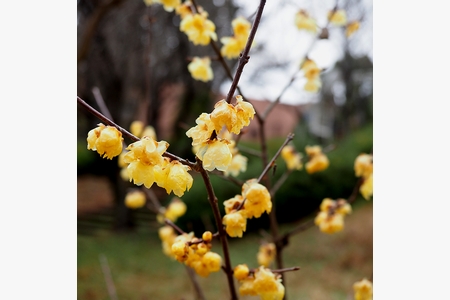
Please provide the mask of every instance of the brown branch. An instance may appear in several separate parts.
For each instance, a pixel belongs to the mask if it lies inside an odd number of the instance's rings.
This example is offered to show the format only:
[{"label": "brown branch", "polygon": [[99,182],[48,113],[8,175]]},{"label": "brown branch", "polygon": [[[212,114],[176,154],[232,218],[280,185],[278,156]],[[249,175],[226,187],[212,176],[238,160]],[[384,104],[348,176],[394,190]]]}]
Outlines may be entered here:
[{"label": "brown branch", "polygon": [[[130,139],[135,142],[141,140],[129,132],[106,117],[101,113],[88,104],[82,99],[77,95],[77,102],[85,109],[92,114],[98,118],[104,123],[108,125],[116,127],[122,134]],[[166,151],[163,156],[167,157],[173,160],[177,160],[181,163],[188,166],[193,170],[199,172],[199,165],[197,164],[181,158],[173,154]]]},{"label": "brown branch", "polygon": [[165,223],[173,228],[180,234],[182,234],[180,235],[187,233],[185,232],[180,228],[176,225],[170,220],[166,218],[164,220]]},{"label": "brown branch", "polygon": [[[226,231],[225,231],[222,223],[222,219],[218,205],[218,200],[215,195],[211,182],[209,178],[208,173],[202,166],[200,169],[200,173],[204,181],[205,186],[207,190],[208,196],[208,200],[210,204],[215,218],[218,231],[222,247],[225,264],[224,269],[225,271],[232,300],[237,300],[238,298],[236,292],[235,285],[234,287],[233,270],[231,264]],[[201,165],[201,160],[196,157],[198,165]]]},{"label": "brown branch", "polygon": [[112,277],[111,273],[106,256],[103,254],[99,254],[99,258],[101,266],[102,271],[104,276],[108,292],[109,295],[111,300],[116,300],[118,299],[114,283]]},{"label": "brown branch", "polygon": [[192,268],[191,268],[186,265],[185,266],[186,270],[188,274],[188,276],[193,286],[194,286],[194,290],[196,295],[196,299],[201,300],[205,300],[205,297],[202,289],[199,284],[195,273]]},{"label": "brown branch", "polygon": [[254,21],[245,47],[239,58],[239,63],[234,77],[230,88],[226,98],[226,103],[230,103],[236,89],[241,76],[245,65],[248,61],[250,57],[248,55],[259,25],[266,0],[260,0],[260,4],[257,11],[256,16]]}]

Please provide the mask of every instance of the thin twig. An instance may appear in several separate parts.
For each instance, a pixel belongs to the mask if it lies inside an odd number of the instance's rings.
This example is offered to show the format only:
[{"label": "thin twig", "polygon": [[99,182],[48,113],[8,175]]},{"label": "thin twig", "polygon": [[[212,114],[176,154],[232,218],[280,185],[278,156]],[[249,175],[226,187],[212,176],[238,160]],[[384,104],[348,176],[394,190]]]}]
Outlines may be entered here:
[{"label": "thin twig", "polygon": [[109,296],[111,300],[116,300],[118,299],[114,283],[112,279],[111,271],[110,270],[106,256],[103,254],[99,254],[99,258],[102,270],[105,280]]},{"label": "thin twig", "polygon": [[205,300],[205,297],[203,291],[198,282],[197,277],[195,273],[192,268],[188,267],[189,266],[185,265],[186,270],[188,274],[188,276],[192,283],[193,284],[195,293],[198,300]]}]

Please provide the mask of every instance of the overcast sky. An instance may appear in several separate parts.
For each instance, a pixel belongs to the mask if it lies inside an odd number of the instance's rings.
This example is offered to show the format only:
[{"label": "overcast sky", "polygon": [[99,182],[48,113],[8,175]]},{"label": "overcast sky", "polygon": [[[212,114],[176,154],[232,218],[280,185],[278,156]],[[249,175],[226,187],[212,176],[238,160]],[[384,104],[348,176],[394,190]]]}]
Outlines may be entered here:
[{"label": "overcast sky", "polygon": [[[314,35],[297,29],[294,22],[296,12],[300,9],[305,9],[316,19],[319,26],[325,26],[327,12],[336,5],[334,0],[306,1],[301,0],[291,1],[267,1],[263,12],[263,16],[254,41],[254,48],[261,44],[265,47],[259,51],[251,50],[249,63],[245,67],[239,85],[246,97],[253,99],[274,101],[299,67],[301,61],[314,39]],[[316,41],[309,55],[322,68],[329,69],[341,58],[344,39],[343,30],[339,28],[331,28],[329,39]],[[362,2],[368,10],[364,17],[365,19],[359,31],[351,37],[350,44],[355,55],[361,56],[366,55],[373,59],[372,38],[372,0],[363,0]],[[281,99],[281,103],[298,104],[317,100],[317,95],[305,92],[302,88],[306,80],[299,76]],[[260,0],[233,0],[240,8],[236,14],[247,17],[253,14],[258,6]],[[347,11],[349,21],[362,17],[363,11],[353,7]],[[221,86],[221,91],[226,94],[231,83],[228,79]],[[261,66],[273,66],[277,65],[280,67],[271,67],[269,71],[262,71]]]}]

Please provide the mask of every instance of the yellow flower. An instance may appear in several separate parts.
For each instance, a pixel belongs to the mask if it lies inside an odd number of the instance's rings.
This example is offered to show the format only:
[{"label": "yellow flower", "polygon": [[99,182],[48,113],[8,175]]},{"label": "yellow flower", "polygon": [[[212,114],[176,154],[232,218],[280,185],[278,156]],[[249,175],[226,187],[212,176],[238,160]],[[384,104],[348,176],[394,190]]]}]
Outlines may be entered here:
[{"label": "yellow flower", "polygon": [[326,155],[322,153],[321,147],[319,146],[306,146],[305,149],[306,152],[309,157],[309,161],[306,163],[305,168],[307,172],[307,173],[311,174],[317,172],[325,170],[329,165],[329,161]]},{"label": "yellow flower", "polygon": [[363,197],[368,201],[373,194],[373,176],[371,173],[370,176],[364,179],[364,181],[360,188],[360,191]]},{"label": "yellow flower", "polygon": [[180,31],[184,32],[192,42],[196,45],[209,45],[211,38],[215,41],[217,40],[217,36],[215,32],[215,26],[213,22],[207,18],[207,13],[197,14],[189,14],[185,16],[182,20],[180,24]]},{"label": "yellow flower", "polygon": [[221,49],[221,54],[228,59],[238,58],[241,52],[245,47],[245,40],[243,44],[242,40],[238,39],[234,37],[222,37],[220,40],[223,45]]},{"label": "yellow flower", "polygon": [[336,26],[344,26],[347,22],[347,20],[346,11],[342,9],[334,11],[330,11],[328,14],[328,18],[331,24],[335,25]]},{"label": "yellow flower", "polygon": [[354,293],[354,299],[357,300],[372,300],[373,298],[373,286],[371,282],[365,278],[363,280],[356,282],[353,285]]},{"label": "yellow flower", "polygon": [[236,195],[236,196],[230,199],[223,202],[226,214],[230,214],[232,211],[237,209],[240,205],[244,199],[241,195]]},{"label": "yellow flower", "polygon": [[235,108],[232,104],[227,103],[223,98],[215,104],[214,109],[211,114],[211,120],[214,124],[215,130],[216,132],[220,132],[223,126],[226,126],[227,130],[231,133],[233,127],[236,122],[237,118],[237,114]]},{"label": "yellow flower", "polygon": [[176,7],[175,11],[180,17],[182,19],[188,15],[192,15],[193,14],[192,7],[192,2],[190,1],[186,1]]},{"label": "yellow flower", "polygon": [[317,93],[320,89],[322,85],[322,83],[320,79],[318,78],[310,80],[308,78],[304,86],[305,91],[313,93]]},{"label": "yellow flower", "polygon": [[210,272],[218,272],[221,268],[221,257],[219,254],[212,252],[208,252],[203,255],[202,260],[203,264],[205,265],[207,270]]},{"label": "yellow flower", "polygon": [[251,277],[240,281],[239,293],[243,296],[247,295],[254,296],[258,295],[254,288],[254,283],[255,279],[252,277]]},{"label": "yellow flower", "polygon": [[245,232],[246,231],[247,219],[244,211],[240,210],[241,211],[233,211],[223,217],[222,222],[226,227],[226,231],[230,237],[242,237],[244,231]]},{"label": "yellow flower", "polygon": [[340,199],[336,201],[329,198],[324,198],[320,206],[320,210],[321,210],[314,220],[316,225],[318,225],[321,231],[329,234],[341,231],[344,226],[344,216],[351,213],[352,211],[350,204],[348,204],[346,200]]},{"label": "yellow flower", "polygon": [[277,290],[276,291],[263,293],[260,294],[261,300],[282,300],[284,297],[285,293],[285,289],[281,282],[281,279],[280,279],[276,281]]},{"label": "yellow flower", "polygon": [[320,75],[321,71],[316,64],[317,63],[310,59],[307,59],[302,63],[301,68],[301,69],[304,73],[305,79],[306,77],[309,81],[310,80],[318,79]]},{"label": "yellow flower", "polygon": [[336,213],[331,215],[328,214],[328,212],[319,212],[315,219],[315,224],[319,226],[320,231],[331,234],[342,230],[344,226],[344,216],[341,214]]},{"label": "yellow flower", "polygon": [[132,122],[130,126],[130,132],[137,137],[140,138],[144,128],[144,123],[142,121],[136,120]]},{"label": "yellow flower", "polygon": [[[158,0],[157,2],[161,3],[162,4],[165,11],[170,12],[171,12],[178,7],[181,3],[181,1],[179,0]],[[154,0],[155,2],[157,1],[155,0]]]},{"label": "yellow flower", "polygon": [[169,205],[166,210],[164,214],[165,218],[166,218],[174,222],[180,217],[184,215],[187,209],[185,203],[178,198],[174,198]]},{"label": "yellow flower", "polygon": [[[245,18],[243,17],[236,17],[232,22],[232,26],[234,34],[235,37],[242,40],[246,41],[248,37],[250,32],[251,26],[250,22]],[[245,46],[245,41],[244,44]]]},{"label": "yellow flower", "polygon": [[140,208],[144,206],[146,202],[146,198],[145,194],[141,191],[136,190],[126,194],[125,200],[125,204],[128,208],[135,209]]},{"label": "yellow flower", "polygon": [[127,174],[131,181],[134,181],[135,185],[140,185],[144,184],[145,187],[150,188],[162,171],[161,165],[164,161],[162,154],[165,152],[169,145],[166,141],[157,142],[149,137],[143,137],[141,140],[131,144],[127,148],[128,152],[124,155],[124,162],[129,164],[127,168]]},{"label": "yellow flower", "polygon": [[215,169],[222,171],[225,171],[231,163],[232,159],[232,155],[229,148],[226,140],[221,140],[215,139],[205,143],[201,145],[196,155],[203,162],[203,166],[205,170],[211,171]]},{"label": "yellow flower", "polygon": [[210,114],[204,113],[202,113],[196,120],[197,125],[196,126],[189,129],[186,133],[187,136],[193,139],[192,146],[197,146],[202,144],[209,140],[214,130],[215,126],[213,122],[211,121]]},{"label": "yellow flower", "polygon": [[347,38],[354,34],[360,27],[360,22],[358,21],[354,21],[349,23],[346,25],[346,31],[345,33]]},{"label": "yellow flower", "polygon": [[302,155],[296,151],[294,147],[290,145],[286,145],[281,151],[281,155],[287,166],[288,170],[300,170],[303,168],[302,159]]},{"label": "yellow flower", "polygon": [[212,241],[212,237],[213,237],[211,232],[210,231],[206,231],[202,234],[202,238],[204,242],[210,242]]},{"label": "yellow flower", "polygon": [[210,65],[211,62],[209,57],[204,57],[202,58],[198,57],[194,57],[192,61],[188,64],[188,69],[191,75],[194,79],[199,80],[205,82],[207,82],[213,79],[213,73],[212,69]]},{"label": "yellow flower", "polygon": [[255,272],[255,279],[253,285],[256,292],[261,295],[262,294],[268,293],[277,292],[279,288],[278,289],[277,281],[278,281],[273,273],[268,269],[262,266],[260,266]]},{"label": "yellow flower", "polygon": [[317,29],[316,21],[308,15],[308,14],[305,10],[301,10],[296,14],[295,19],[295,23],[298,29],[303,30],[309,31],[313,33],[316,33],[318,28]]},{"label": "yellow flower", "polygon": [[172,245],[174,242],[177,236],[174,231],[172,227],[171,227],[167,225],[162,227],[158,230],[158,232],[159,236],[162,241],[162,246],[164,254],[172,258],[174,258],[174,254],[172,252]]},{"label": "yellow flower", "polygon": [[260,246],[257,254],[257,258],[258,264],[263,266],[265,267],[269,267],[269,266],[274,259],[276,254],[276,248],[274,243],[268,243]]},{"label": "yellow flower", "polygon": [[242,196],[247,199],[244,204],[244,208],[247,218],[258,218],[265,212],[270,213],[272,208],[271,197],[269,192],[266,187],[256,182],[256,179],[251,179],[244,184],[242,188]]},{"label": "yellow flower", "polygon": [[232,156],[232,160],[230,165],[228,167],[224,172],[225,176],[229,176],[230,174],[235,177],[239,175],[240,172],[245,172],[247,168],[247,157],[244,156],[238,153]]},{"label": "yellow flower", "polygon": [[361,176],[365,178],[369,177],[373,172],[373,156],[370,154],[364,154],[365,153],[358,155],[358,156],[355,160],[354,166],[355,174],[357,177],[361,177]]},{"label": "yellow flower", "polygon": [[158,186],[165,188],[168,194],[173,191],[173,193],[179,197],[183,196],[185,191],[189,191],[192,186],[193,182],[193,178],[188,172],[191,167],[184,165],[178,161],[174,160],[167,164],[162,168],[161,172],[154,174],[156,175],[155,180]]},{"label": "yellow flower", "polygon": [[121,154],[122,152],[122,141],[123,143],[122,133],[112,126],[105,126],[104,124],[100,123],[97,128],[93,129],[88,132],[87,143],[87,149],[97,151],[101,156],[105,158],[110,159]]},{"label": "yellow flower", "polygon": [[187,260],[189,252],[189,248],[185,241],[183,240],[178,240],[173,243],[171,247],[172,251],[172,252],[175,256],[175,257],[179,262],[183,262]]},{"label": "yellow flower", "polygon": [[236,279],[240,281],[245,279],[248,277],[249,273],[249,269],[247,265],[245,264],[240,264],[240,265],[235,266],[233,274]]},{"label": "yellow flower", "polygon": [[253,119],[256,112],[255,111],[253,106],[250,102],[244,101],[241,95],[237,95],[236,98],[236,102],[235,106],[237,117],[236,123],[233,127],[231,131],[232,133],[239,134],[242,128],[249,125],[251,120]]}]

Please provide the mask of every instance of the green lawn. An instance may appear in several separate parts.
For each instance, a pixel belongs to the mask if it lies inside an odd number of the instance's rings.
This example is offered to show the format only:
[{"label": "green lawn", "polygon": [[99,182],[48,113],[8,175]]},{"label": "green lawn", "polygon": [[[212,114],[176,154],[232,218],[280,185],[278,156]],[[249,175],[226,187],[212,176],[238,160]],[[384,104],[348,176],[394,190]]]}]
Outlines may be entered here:
[{"label": "green lawn", "polygon": [[[195,300],[194,293],[184,265],[165,256],[162,252],[156,226],[147,230],[130,234],[113,234],[106,231],[95,236],[78,236],[77,259],[78,299],[109,299],[107,289],[98,255],[104,255],[107,259],[117,293],[119,299],[160,299]],[[351,299],[353,283],[365,277],[371,278],[373,269],[373,240],[372,203],[360,199],[355,203],[353,213],[346,217],[344,231],[331,235],[324,234],[314,227],[291,238],[290,243],[284,252],[285,267],[300,266],[301,270],[288,273],[286,280],[289,300],[311,299],[316,300]],[[244,234],[243,239],[234,239],[230,241],[231,259],[233,266],[246,262],[251,268],[256,266],[256,255],[262,236],[255,234]],[[211,274],[208,278],[198,278],[207,299],[229,299],[226,280],[223,272]],[[220,244],[216,243],[212,250],[221,254]],[[260,299],[257,297],[240,297],[240,299]],[[281,230],[287,230],[288,226],[283,226]]]}]

